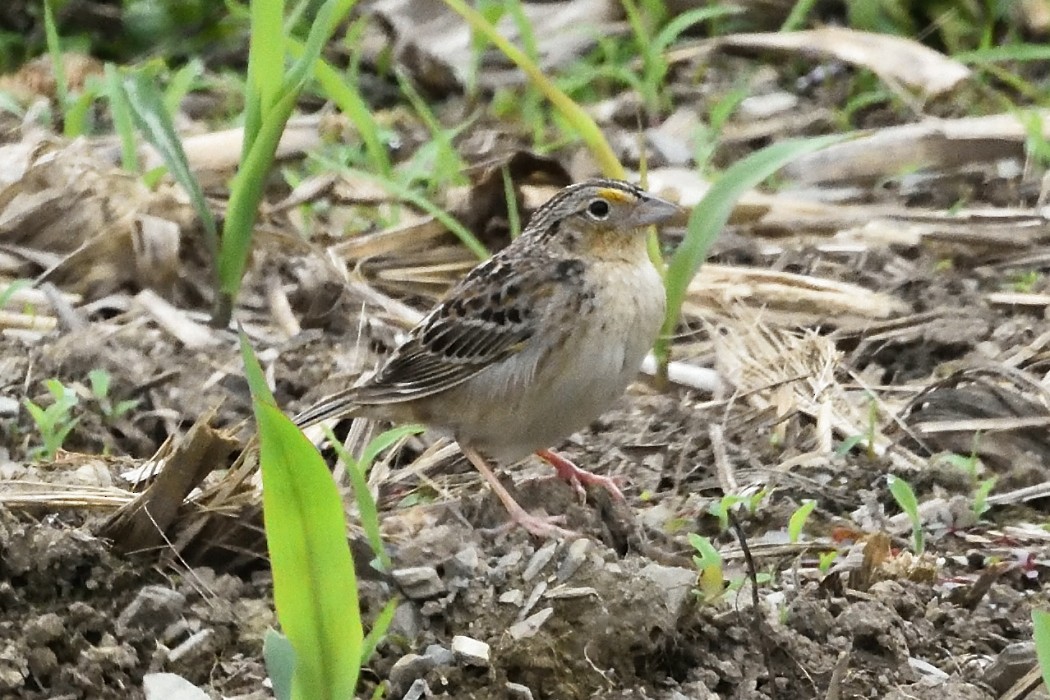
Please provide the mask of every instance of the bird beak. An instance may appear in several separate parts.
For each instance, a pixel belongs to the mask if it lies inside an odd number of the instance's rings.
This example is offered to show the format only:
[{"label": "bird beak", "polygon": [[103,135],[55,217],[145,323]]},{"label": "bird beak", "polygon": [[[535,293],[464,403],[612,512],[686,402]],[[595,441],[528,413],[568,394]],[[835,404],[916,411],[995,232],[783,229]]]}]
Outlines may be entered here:
[{"label": "bird beak", "polygon": [[664,223],[682,214],[682,209],[675,204],[654,196],[649,196],[635,207],[628,218],[628,225],[632,228]]}]

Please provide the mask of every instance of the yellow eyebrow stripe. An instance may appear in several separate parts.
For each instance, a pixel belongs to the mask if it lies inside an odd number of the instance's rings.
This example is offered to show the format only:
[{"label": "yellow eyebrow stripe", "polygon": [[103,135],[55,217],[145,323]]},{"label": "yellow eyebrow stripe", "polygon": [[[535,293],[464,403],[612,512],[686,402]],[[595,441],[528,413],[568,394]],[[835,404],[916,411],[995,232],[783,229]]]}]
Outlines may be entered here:
[{"label": "yellow eyebrow stripe", "polygon": [[597,192],[598,195],[610,202],[625,203],[633,202],[636,198],[630,194],[621,190],[612,188],[600,188]]}]

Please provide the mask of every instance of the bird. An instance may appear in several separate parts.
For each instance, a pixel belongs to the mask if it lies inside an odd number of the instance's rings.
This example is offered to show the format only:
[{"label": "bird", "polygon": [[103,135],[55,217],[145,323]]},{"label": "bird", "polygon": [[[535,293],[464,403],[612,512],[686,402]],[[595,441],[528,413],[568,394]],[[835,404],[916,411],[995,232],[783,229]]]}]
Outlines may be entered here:
[{"label": "bird", "polygon": [[459,447],[504,505],[512,521],[537,537],[570,537],[579,535],[559,526],[565,517],[529,514],[511,495],[495,475],[488,461],[510,466],[534,453],[549,464],[583,496],[585,485],[599,485],[620,501],[625,500],[614,479],[585,471],[550,448],[595,420],[625,391],[657,337],[665,315],[666,297],[661,275],[648,255],[647,236],[651,226],[668,222],[681,214],[678,206],[623,180],[594,179],[564,187],[536,210],[524,230],[510,244],[471,270],[409,333],[373,375],[319,401],[293,418],[300,429],[330,419],[361,416],[398,423],[421,423],[457,439]]}]

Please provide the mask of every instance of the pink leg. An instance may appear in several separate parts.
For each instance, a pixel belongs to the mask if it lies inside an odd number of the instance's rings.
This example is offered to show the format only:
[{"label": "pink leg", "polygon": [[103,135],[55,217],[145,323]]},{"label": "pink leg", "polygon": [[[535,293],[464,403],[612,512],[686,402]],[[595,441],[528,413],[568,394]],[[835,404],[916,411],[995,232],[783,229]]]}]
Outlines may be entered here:
[{"label": "pink leg", "polygon": [[555,468],[559,477],[569,482],[583,500],[586,496],[584,485],[595,485],[600,486],[610,493],[614,500],[624,503],[625,499],[617,484],[615,479],[595,474],[577,467],[573,462],[551,450],[540,450],[535,454]]},{"label": "pink leg", "polygon": [[482,475],[507,509],[512,521],[522,526],[530,533],[539,537],[556,537],[575,538],[581,536],[577,533],[560,527],[556,523],[564,521],[564,516],[538,516],[528,513],[511,495],[504,487],[493,473],[486,463],[483,457],[474,450],[461,446],[462,451],[468,459]]}]

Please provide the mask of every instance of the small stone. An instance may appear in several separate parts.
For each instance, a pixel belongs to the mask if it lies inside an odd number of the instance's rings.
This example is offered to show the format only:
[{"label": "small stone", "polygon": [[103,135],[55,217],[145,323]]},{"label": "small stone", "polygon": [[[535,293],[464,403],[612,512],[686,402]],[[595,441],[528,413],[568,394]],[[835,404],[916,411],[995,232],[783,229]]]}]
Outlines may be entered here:
[{"label": "small stone", "polygon": [[503,556],[494,564],[489,573],[489,581],[496,585],[501,585],[506,581],[512,570],[521,561],[523,554],[521,549],[516,548]]},{"label": "small stone", "polygon": [[537,612],[525,619],[510,626],[508,633],[516,640],[522,639],[534,636],[545,622],[550,618],[554,611],[552,607],[547,607]]},{"label": "small stone", "polygon": [[552,539],[534,554],[522,574],[522,580],[528,581],[535,577],[550,561],[553,557],[559,542]]},{"label": "small stone", "polygon": [[519,607],[524,603],[524,593],[519,589],[511,589],[513,590],[506,591],[499,596],[498,601],[501,603],[513,605]]},{"label": "small stone", "polygon": [[518,615],[519,620],[525,618],[532,610],[541,598],[548,588],[548,584],[545,580],[541,580],[534,588],[523,605]]},{"label": "small stone", "polygon": [[480,565],[480,557],[478,549],[474,546],[468,546],[456,553],[446,565],[446,570],[450,575],[468,578],[473,578],[476,574]]},{"label": "small stone", "polygon": [[456,657],[464,663],[469,665],[488,666],[490,655],[490,646],[486,643],[476,639],[462,635],[455,635],[452,640],[452,650]]},{"label": "small stone", "polygon": [[1034,642],[1017,642],[1006,646],[996,657],[984,672],[983,681],[995,690],[997,696],[1004,694],[1011,687],[1035,665],[1037,660]]},{"label": "small stone", "polygon": [[696,584],[697,571],[679,567],[671,567],[653,563],[642,568],[638,573],[654,584],[663,597],[663,601],[667,611],[676,618],[681,612],[682,608]]},{"label": "small stone", "polygon": [[21,406],[20,402],[15,398],[7,396],[0,396],[0,417],[8,417],[8,418],[17,416],[20,410]]},{"label": "small stone", "polygon": [[393,692],[398,692],[412,685],[419,680],[436,665],[431,658],[410,653],[403,656],[394,663],[389,672],[388,676]]},{"label": "small stone", "polygon": [[431,693],[428,685],[424,679],[421,678],[416,680],[402,698],[402,700],[419,700],[425,697],[429,697]]},{"label": "small stone", "polygon": [[520,698],[523,700],[533,700],[534,696],[529,688],[521,684],[510,682],[504,684],[510,698]]},{"label": "small stone", "polygon": [[415,639],[420,632],[421,627],[419,617],[414,606],[410,603],[406,602],[396,606],[388,628],[388,633],[410,640]]},{"label": "small stone", "polygon": [[202,657],[213,652],[215,645],[214,638],[215,634],[214,630],[210,628],[206,628],[192,635],[183,642],[170,651],[167,660],[171,663],[177,663],[191,657],[197,658]]},{"label": "small stone", "polygon": [[549,600],[560,599],[567,599],[585,597],[589,596],[600,597],[597,590],[592,587],[562,587],[560,586],[550,590],[544,594],[544,598]]},{"label": "small stone", "polygon": [[170,673],[150,673],[143,676],[143,689],[146,700],[208,700],[209,696],[187,680],[176,674]]},{"label": "small stone", "polygon": [[424,566],[396,569],[390,574],[399,585],[407,597],[414,599],[422,599],[431,598],[444,593],[446,589],[444,584],[434,567]]},{"label": "small stone", "polygon": [[60,616],[54,613],[45,613],[29,620],[24,627],[25,640],[30,645],[45,645],[65,635],[65,626]]},{"label": "small stone", "polygon": [[28,667],[30,672],[38,681],[47,678],[58,669],[58,662],[56,654],[47,646],[33,648],[28,651],[27,656]]},{"label": "small stone", "polygon": [[569,547],[565,558],[559,566],[556,576],[559,583],[563,583],[573,576],[585,560],[591,547],[591,540],[585,538],[581,538],[574,541]]},{"label": "small stone", "polygon": [[160,585],[149,585],[143,587],[129,605],[122,611],[117,620],[116,629],[118,634],[123,635],[132,630],[138,630],[159,632],[175,621],[182,615],[186,602],[185,595]]},{"label": "small stone", "polygon": [[431,644],[425,649],[424,656],[432,660],[435,666],[449,666],[455,663],[455,656],[452,651],[439,644]]},{"label": "small stone", "polygon": [[785,91],[780,91],[762,95],[753,95],[742,100],[737,108],[737,113],[743,118],[749,120],[757,120],[766,119],[793,109],[797,106],[799,98],[795,95]]}]

